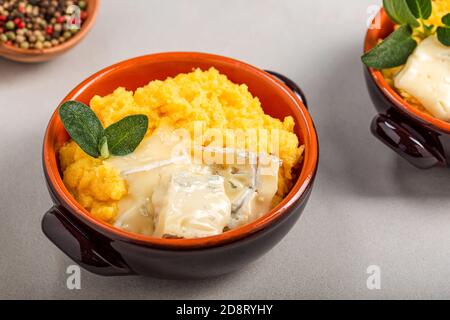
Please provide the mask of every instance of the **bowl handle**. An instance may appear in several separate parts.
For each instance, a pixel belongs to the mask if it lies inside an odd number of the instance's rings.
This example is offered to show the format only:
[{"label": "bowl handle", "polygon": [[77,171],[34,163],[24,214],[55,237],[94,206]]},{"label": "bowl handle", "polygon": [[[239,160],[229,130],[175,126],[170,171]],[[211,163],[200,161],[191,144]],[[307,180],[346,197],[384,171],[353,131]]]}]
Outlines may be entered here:
[{"label": "bowl handle", "polygon": [[440,165],[444,165],[445,161],[441,154],[432,147],[429,146],[426,139],[418,132],[411,128],[409,129],[388,115],[380,114],[373,119],[371,126],[371,131],[374,136],[414,166],[422,169],[426,169]]},{"label": "bowl handle", "polygon": [[302,102],[307,109],[308,107],[308,103],[305,95],[299,86],[293,81],[287,77],[277,72],[266,70],[264,71],[268,73],[275,77],[282,82],[294,92]]},{"label": "bowl handle", "polygon": [[69,215],[65,208],[58,206],[54,206],[45,214],[42,220],[42,229],[44,233],[57,247],[78,264],[84,268],[96,274],[108,276],[121,275],[129,275],[133,274],[120,255],[110,246],[105,241],[101,240],[102,236],[98,234],[92,236],[93,231],[89,232],[82,225]]}]

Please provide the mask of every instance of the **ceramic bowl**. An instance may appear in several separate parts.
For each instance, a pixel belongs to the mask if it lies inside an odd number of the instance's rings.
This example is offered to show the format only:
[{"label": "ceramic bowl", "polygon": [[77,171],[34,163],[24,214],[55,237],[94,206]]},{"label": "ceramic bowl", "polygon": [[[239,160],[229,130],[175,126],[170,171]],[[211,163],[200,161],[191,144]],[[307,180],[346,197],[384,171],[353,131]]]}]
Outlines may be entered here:
[{"label": "ceramic bowl", "polygon": [[[371,129],[373,135],[403,158],[418,168],[429,168],[437,166],[450,166],[450,123],[435,118],[413,107],[398,94],[394,89],[389,86],[380,71],[365,67],[364,69],[367,86],[372,100],[379,114],[372,120]],[[389,18],[383,8],[373,22],[379,22],[380,28],[374,27],[368,30],[365,40],[364,51],[367,52],[377,44],[379,40],[388,36],[394,29],[394,24]]]},{"label": "ceramic bowl", "polygon": [[77,45],[87,34],[93,26],[98,13],[100,0],[87,0],[88,6],[86,10],[88,15],[81,28],[72,38],[58,46],[46,49],[23,49],[11,46],[8,46],[0,43],[0,56],[13,61],[29,63],[45,62],[61,55]]},{"label": "ceramic bowl", "polygon": [[136,274],[167,278],[200,278],[222,275],[238,269],[262,256],[280,241],[293,226],[304,209],[312,189],[318,163],[318,141],[312,120],[305,105],[306,101],[299,87],[287,78],[277,73],[271,74],[242,62],[221,56],[199,53],[180,53],[155,54],[136,58],[113,65],[93,75],[81,83],[66,96],[61,103],[70,100],[77,100],[87,104],[94,95],[107,95],[120,86],[133,90],[146,84],[150,81],[189,72],[194,68],[208,69],[213,66],[234,82],[247,84],[252,94],[258,96],[266,113],[274,117],[282,119],[290,114],[296,122],[295,131],[305,147],[305,154],[301,172],[293,188],[284,200],[270,212],[252,223],[216,236],[196,239],[162,239],[131,233],[94,219],[85,209],[81,207],[64,186],[58,162],[58,149],[69,139],[56,110],[49,123],[45,136],[43,151],[43,164],[45,176],[54,205],[45,215],[42,221],[43,231],[52,242],[77,263],[88,270],[101,275],[119,275]]}]

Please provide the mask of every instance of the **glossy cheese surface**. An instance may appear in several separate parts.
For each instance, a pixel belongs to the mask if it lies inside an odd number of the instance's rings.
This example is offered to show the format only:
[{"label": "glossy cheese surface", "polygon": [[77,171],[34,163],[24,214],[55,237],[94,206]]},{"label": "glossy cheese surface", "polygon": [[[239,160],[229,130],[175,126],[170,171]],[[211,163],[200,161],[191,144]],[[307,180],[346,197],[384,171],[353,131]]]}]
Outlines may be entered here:
[{"label": "glossy cheese surface", "polygon": [[155,230],[154,235],[158,237],[171,236],[182,238],[194,238],[211,236],[221,234],[230,221],[231,207],[231,203],[224,190],[224,181],[223,177],[206,173],[194,173],[187,171],[182,171],[173,175],[168,183],[167,182],[156,191],[153,195],[152,201],[157,213],[155,216]]},{"label": "glossy cheese surface", "polygon": [[196,162],[189,149],[190,143],[170,128],[160,128],[151,136],[145,139],[135,151],[127,156],[113,157],[107,160],[106,164],[116,169],[127,182],[128,194],[119,201],[119,215],[114,225],[127,231],[159,237],[193,238],[217,235],[228,229],[236,228],[251,222],[268,212],[272,207],[272,200],[277,192],[280,161],[278,157],[261,154],[251,154],[230,149],[226,150],[213,150],[217,153],[235,153],[234,160],[239,160],[239,163],[214,163],[208,164]]},{"label": "glossy cheese surface", "polygon": [[409,58],[405,66],[397,75],[394,80],[395,87],[405,91],[415,97],[424,107],[427,111],[437,118],[446,121],[450,121],[450,48],[441,44],[435,36],[430,36],[419,44],[414,52]]}]

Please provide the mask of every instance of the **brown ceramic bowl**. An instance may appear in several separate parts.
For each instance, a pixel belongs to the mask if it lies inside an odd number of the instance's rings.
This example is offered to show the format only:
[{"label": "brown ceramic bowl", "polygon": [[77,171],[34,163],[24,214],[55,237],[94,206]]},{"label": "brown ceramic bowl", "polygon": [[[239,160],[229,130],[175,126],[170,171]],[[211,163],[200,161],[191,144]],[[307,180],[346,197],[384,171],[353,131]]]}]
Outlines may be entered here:
[{"label": "brown ceramic bowl", "polygon": [[[374,136],[402,157],[418,168],[430,168],[436,166],[450,166],[450,123],[438,119],[413,107],[398,94],[386,81],[380,71],[365,67],[365,77],[371,98],[379,114],[372,121],[371,130]],[[380,21],[380,28],[369,29],[365,39],[364,52],[367,52],[375,46],[379,40],[388,36],[394,29],[395,24],[391,21],[383,8],[373,22]]]},{"label": "brown ceramic bowl", "polygon": [[302,100],[306,101],[300,89],[290,80],[278,74],[273,75],[242,62],[221,56],[199,53],[180,53],[155,54],[136,58],[113,65],[93,75],[80,84],[65,97],[61,103],[70,100],[77,100],[87,104],[94,95],[107,95],[120,86],[133,90],[146,84],[150,81],[192,71],[193,68],[207,69],[213,66],[235,83],[246,83],[253,94],[259,97],[266,113],[281,119],[290,114],[295,120],[295,132],[305,146],[305,155],[300,174],[293,188],[284,200],[270,212],[252,223],[216,236],[196,239],[163,239],[131,233],[94,219],[74,198],[68,191],[62,181],[58,158],[58,149],[69,139],[56,110],[49,123],[45,136],[43,151],[43,164],[48,188],[55,205],[45,215],[42,222],[43,231],[58,247],[76,262],[90,271],[103,275],[138,274],[168,278],[198,278],[221,275],[237,269],[257,259],[279,242],[295,223],[305,206],[313,185],[318,163],[318,141],[312,120]]},{"label": "brown ceramic bowl", "polygon": [[98,13],[100,0],[87,0],[88,5],[87,10],[88,16],[82,25],[81,29],[71,38],[67,41],[58,46],[46,49],[23,49],[11,46],[8,46],[0,43],[0,56],[10,60],[28,63],[32,63],[48,61],[66,52],[76,45],[85,37],[92,27],[96,19]]}]

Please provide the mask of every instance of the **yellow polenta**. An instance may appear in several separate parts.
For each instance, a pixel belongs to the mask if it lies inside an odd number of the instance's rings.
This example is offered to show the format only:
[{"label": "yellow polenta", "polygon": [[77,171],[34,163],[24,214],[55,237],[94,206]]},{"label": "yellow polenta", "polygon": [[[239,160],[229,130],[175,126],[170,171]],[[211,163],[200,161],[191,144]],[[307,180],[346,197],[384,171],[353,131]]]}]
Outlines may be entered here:
[{"label": "yellow polenta", "polygon": [[[293,117],[287,117],[282,121],[265,114],[257,97],[253,97],[245,84],[240,85],[232,83],[226,76],[212,68],[207,71],[197,69],[187,74],[180,74],[173,78],[168,78],[164,81],[153,81],[133,92],[120,87],[106,97],[94,96],[90,102],[91,107],[105,127],[129,115],[136,114],[146,114],[149,119],[148,137],[159,126],[165,125],[177,128],[185,128],[193,132],[194,123],[200,121],[205,129],[212,128],[221,130],[225,136],[228,129],[277,129],[279,156],[283,163],[280,169],[279,179],[278,198],[283,197],[292,186],[292,168],[298,164],[302,156],[303,146],[299,146],[299,140],[293,132],[294,122]],[[113,222],[118,212],[118,201],[127,194],[127,187],[119,172],[102,160],[93,158],[86,154],[73,142],[69,142],[60,149],[60,159],[65,184],[82,206],[91,212],[96,218],[109,222]],[[262,143],[258,142],[256,146],[245,144],[245,148],[272,153],[273,143]],[[211,142],[204,139],[201,144],[206,145]]]},{"label": "yellow polenta", "polygon": [[433,0],[433,9],[431,17],[427,20],[427,24],[429,25],[433,25],[438,26],[443,25],[442,21],[442,17],[449,13],[450,13],[450,0]]}]

